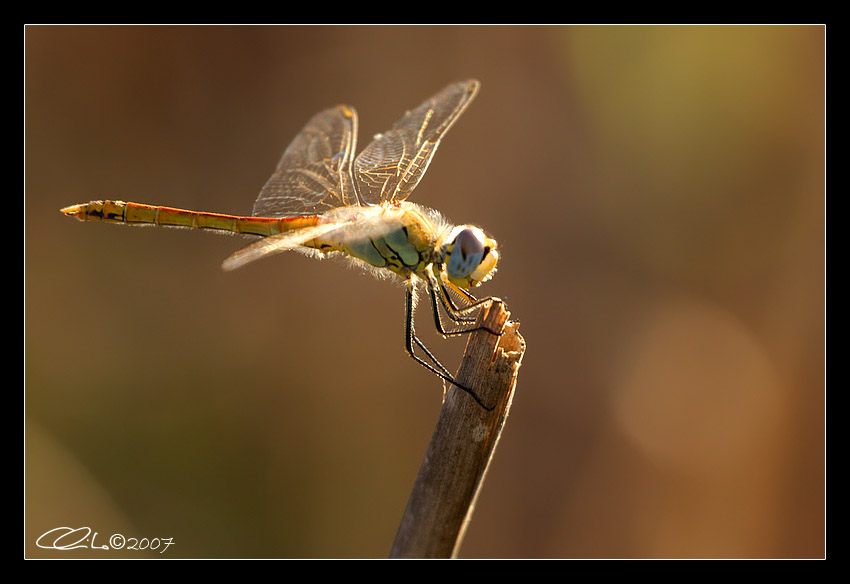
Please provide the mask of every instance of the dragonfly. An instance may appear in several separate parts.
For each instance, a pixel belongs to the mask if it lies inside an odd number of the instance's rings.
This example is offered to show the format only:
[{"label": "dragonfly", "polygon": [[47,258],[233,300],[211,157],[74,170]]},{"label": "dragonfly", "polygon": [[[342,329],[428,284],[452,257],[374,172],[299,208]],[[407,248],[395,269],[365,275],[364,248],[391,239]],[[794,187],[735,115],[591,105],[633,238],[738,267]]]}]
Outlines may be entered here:
[{"label": "dragonfly", "polygon": [[[414,321],[417,290],[425,285],[437,330],[444,338],[480,330],[474,323],[477,312],[488,302],[501,302],[495,297],[476,298],[469,290],[493,278],[500,257],[497,242],[474,225],[451,225],[439,212],[407,200],[422,179],[444,136],[476,97],[481,84],[473,79],[453,83],[405,114],[387,132],[380,134],[355,158],[358,118],[355,108],[342,104],[314,115],[285,150],[275,170],[258,194],[251,216],[239,216],[112,200],[92,201],[63,208],[63,214],[81,220],[140,226],[149,225],[200,229],[252,237],[257,239],[228,257],[221,267],[230,271],[264,257],[286,251],[298,251],[317,256],[341,255],[379,275],[394,275],[406,281],[405,350],[415,361],[443,380],[468,393],[483,409],[492,410],[473,389],[459,382],[416,335]],[[453,322],[445,323],[440,308]]]}]

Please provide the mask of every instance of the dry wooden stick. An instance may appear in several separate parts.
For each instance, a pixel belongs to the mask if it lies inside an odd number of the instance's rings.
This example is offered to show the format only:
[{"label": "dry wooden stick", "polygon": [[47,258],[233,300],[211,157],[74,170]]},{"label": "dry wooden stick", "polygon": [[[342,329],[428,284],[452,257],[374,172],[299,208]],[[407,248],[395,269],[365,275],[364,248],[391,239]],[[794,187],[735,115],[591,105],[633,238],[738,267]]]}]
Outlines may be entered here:
[{"label": "dry wooden stick", "polygon": [[505,330],[501,337],[482,329],[471,334],[456,379],[467,387],[474,388],[484,404],[495,405],[493,411],[486,411],[467,394],[454,386],[449,390],[408,502],[391,553],[391,558],[447,558],[456,556],[478,494],[510,408],[518,372],[525,349],[525,340],[517,333],[518,323],[507,322],[509,315],[502,302],[496,301],[485,307],[478,316],[477,324],[493,330]]}]

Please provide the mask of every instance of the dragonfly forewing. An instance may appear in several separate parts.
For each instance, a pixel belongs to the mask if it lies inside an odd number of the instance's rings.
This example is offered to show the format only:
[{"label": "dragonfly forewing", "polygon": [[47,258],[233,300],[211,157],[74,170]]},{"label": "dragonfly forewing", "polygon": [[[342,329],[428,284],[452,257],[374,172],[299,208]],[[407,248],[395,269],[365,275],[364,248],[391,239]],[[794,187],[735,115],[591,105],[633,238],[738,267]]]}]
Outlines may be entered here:
[{"label": "dragonfly forewing", "polygon": [[365,203],[377,204],[383,201],[405,200],[416,187],[424,175],[439,145],[441,139],[474,99],[479,89],[479,81],[470,80],[451,85],[406,114],[388,131],[376,137],[354,161],[354,174],[360,196]]}]

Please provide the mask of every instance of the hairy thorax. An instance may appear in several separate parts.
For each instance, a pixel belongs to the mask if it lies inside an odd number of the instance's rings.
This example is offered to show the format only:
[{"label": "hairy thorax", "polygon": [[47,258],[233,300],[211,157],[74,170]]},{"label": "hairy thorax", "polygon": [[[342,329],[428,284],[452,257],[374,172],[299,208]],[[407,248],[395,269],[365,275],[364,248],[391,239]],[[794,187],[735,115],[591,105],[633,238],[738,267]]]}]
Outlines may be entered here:
[{"label": "hairy thorax", "polygon": [[444,220],[434,211],[409,202],[393,202],[375,206],[337,208],[323,215],[321,222],[332,222],[340,224],[341,228],[307,244],[322,252],[342,252],[375,268],[386,269],[406,279],[413,275],[421,276],[431,264],[440,262],[439,241],[447,228]]}]

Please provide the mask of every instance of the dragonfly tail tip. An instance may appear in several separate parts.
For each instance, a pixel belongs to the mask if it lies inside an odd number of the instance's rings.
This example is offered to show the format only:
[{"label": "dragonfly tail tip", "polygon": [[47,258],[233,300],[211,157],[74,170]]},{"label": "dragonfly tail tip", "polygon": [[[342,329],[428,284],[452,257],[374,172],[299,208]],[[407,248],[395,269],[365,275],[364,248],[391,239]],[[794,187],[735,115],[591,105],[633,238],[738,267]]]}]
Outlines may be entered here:
[{"label": "dragonfly tail tip", "polygon": [[68,216],[77,218],[79,220],[83,221],[85,216],[85,212],[84,205],[73,205],[61,209],[62,213]]}]

